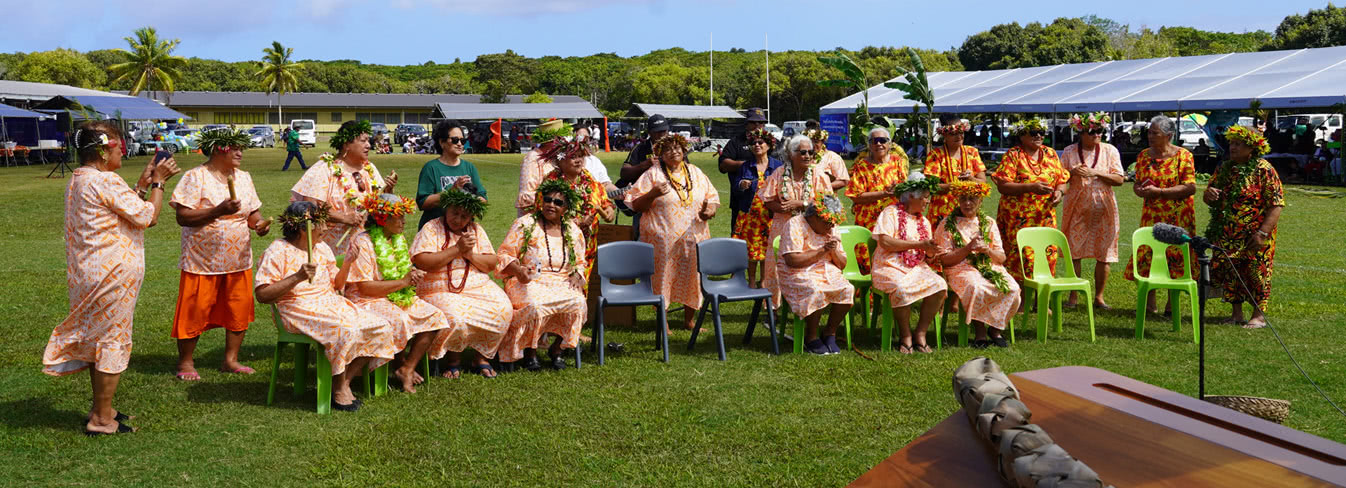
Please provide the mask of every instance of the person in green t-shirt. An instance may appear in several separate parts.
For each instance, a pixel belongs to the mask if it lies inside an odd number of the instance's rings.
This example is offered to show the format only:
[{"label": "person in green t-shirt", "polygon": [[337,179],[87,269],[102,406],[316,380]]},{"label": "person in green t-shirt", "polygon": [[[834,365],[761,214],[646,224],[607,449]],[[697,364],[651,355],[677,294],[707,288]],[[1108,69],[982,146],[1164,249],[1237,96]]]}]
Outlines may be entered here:
[{"label": "person in green t-shirt", "polygon": [[459,158],[465,151],[466,138],[462,128],[446,121],[441,121],[435,127],[432,136],[440,156],[425,163],[420,171],[416,200],[417,204],[423,211],[418,228],[433,220],[444,216],[444,211],[440,208],[439,193],[445,189],[454,186],[461,188],[469,184],[475,188],[475,193],[485,201],[487,194],[486,190],[473,163]]},{"label": "person in green t-shirt", "polygon": [[283,137],[285,141],[287,150],[287,157],[282,170],[283,171],[287,170],[292,160],[297,158],[301,169],[308,170],[300,150],[299,136],[298,131],[288,128],[286,128]]}]

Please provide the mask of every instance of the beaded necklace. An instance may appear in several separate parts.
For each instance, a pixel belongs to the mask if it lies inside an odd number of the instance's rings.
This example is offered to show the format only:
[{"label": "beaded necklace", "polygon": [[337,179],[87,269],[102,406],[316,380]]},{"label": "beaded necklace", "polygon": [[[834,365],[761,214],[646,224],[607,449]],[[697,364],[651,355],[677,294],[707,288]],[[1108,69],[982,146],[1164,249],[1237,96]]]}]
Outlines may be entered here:
[{"label": "beaded necklace", "polygon": [[[465,258],[457,257],[450,261],[446,270],[446,283],[449,291],[455,293],[459,293],[465,288],[472,266],[471,262]],[[459,284],[455,286],[452,279],[452,274],[453,266],[460,258],[464,263],[464,272]],[[474,225],[471,231],[475,237],[476,229]],[[448,240],[446,237],[445,244],[445,248],[448,249]]]},{"label": "beaded necklace", "polygon": [[694,183],[692,179],[685,160],[682,165],[680,174],[683,178],[681,184],[674,179],[668,171],[666,166],[661,163],[660,166],[666,178],[669,182],[680,202],[685,207],[691,205],[692,195],[692,191]]},{"label": "beaded necklace", "polygon": [[[915,267],[926,258],[926,252],[920,249],[910,249],[899,253],[902,262],[907,268]],[[897,234],[899,239],[907,240],[906,226],[909,214],[905,211],[905,205],[900,204],[896,207],[899,221]],[[919,214],[915,214],[917,222],[918,238],[921,242],[930,239],[930,230],[928,221]]]},{"label": "beaded necklace", "polygon": [[[782,175],[782,183],[792,196],[796,196],[805,202],[809,202],[813,201],[813,197],[814,189],[812,184],[814,165],[810,164],[804,174],[802,185],[794,180],[793,173],[793,163],[788,163],[784,165],[784,171]],[[803,209],[793,212],[796,214],[802,213]]]}]

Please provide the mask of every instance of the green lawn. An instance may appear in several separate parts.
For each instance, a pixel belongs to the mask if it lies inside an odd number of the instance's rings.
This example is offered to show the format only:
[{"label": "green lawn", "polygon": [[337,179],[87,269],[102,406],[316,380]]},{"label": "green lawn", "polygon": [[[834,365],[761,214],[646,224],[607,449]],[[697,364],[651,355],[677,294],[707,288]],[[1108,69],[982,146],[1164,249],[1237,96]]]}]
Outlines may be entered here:
[{"label": "green lawn", "polygon": [[[877,332],[860,329],[861,345],[875,362],[850,353],[832,357],[770,356],[764,327],[751,347],[739,345],[749,307],[726,306],[729,361],[719,362],[706,335],[695,352],[686,352],[687,331],[674,331],[672,363],[659,362],[649,319],[638,329],[609,329],[609,339],[626,343],[626,353],[610,355],[608,365],[554,373],[514,373],[489,381],[472,375],[456,381],[433,380],[414,395],[396,393],[370,401],[357,414],[314,415],[312,394],[295,399],[284,380],[275,406],[264,405],[275,335],[267,308],[258,307],[258,319],[243,348],[242,360],[259,371],[253,376],[215,373],[223,348],[222,331],[209,331],[197,352],[203,381],[188,384],[173,379],[176,349],[168,334],[176,296],[179,229],[168,212],[148,234],[146,278],[137,313],[135,353],[115,406],[136,416],[137,434],[91,440],[79,434],[90,396],[87,375],[56,379],[39,373],[41,353],[51,330],[67,313],[62,227],[62,196],[67,180],[45,179],[49,166],[0,169],[0,268],[8,278],[0,305],[6,319],[0,330],[0,453],[11,465],[0,485],[195,485],[484,486],[835,486],[847,483],[959,408],[948,388],[953,367],[983,352],[957,347],[915,357],[878,352]],[[1340,308],[1346,288],[1346,257],[1332,244],[1346,241],[1341,201],[1290,191],[1283,219],[1270,318],[1299,360],[1337,401],[1346,400],[1339,333],[1346,318]],[[1133,338],[1135,288],[1116,267],[1105,297],[1117,310],[1098,314],[1098,343],[1089,344],[1083,311],[1067,312],[1065,333],[1038,344],[1034,333],[1021,327],[1017,346],[988,353],[1010,372],[1066,365],[1091,365],[1189,395],[1196,395],[1197,352],[1189,327],[1173,333],[1161,316],[1150,321],[1144,341]],[[1208,393],[1279,397],[1294,402],[1288,426],[1340,442],[1346,440],[1346,423],[1303,381],[1268,330],[1215,325],[1208,328]],[[484,225],[497,246],[512,220],[519,155],[474,156],[494,204]],[[281,211],[299,171],[279,172],[283,149],[249,150],[243,166],[252,173],[269,216]],[[410,194],[425,156],[390,155],[374,159],[385,173],[395,168],[402,176],[401,195]],[[1123,256],[1139,215],[1139,203],[1126,186],[1118,190],[1122,213]],[[706,153],[692,158],[724,190],[725,182]],[[728,236],[728,212],[712,221],[713,236]],[[121,175],[133,178],[146,160],[129,160]],[[603,156],[614,177],[625,153]],[[1227,317],[1229,306],[1212,301],[1209,315]],[[184,170],[202,162],[200,155],[181,155]],[[254,240],[256,258],[275,236]],[[1199,227],[1207,221],[1204,205],[1199,205]],[[315,162],[320,151],[305,152]]]}]

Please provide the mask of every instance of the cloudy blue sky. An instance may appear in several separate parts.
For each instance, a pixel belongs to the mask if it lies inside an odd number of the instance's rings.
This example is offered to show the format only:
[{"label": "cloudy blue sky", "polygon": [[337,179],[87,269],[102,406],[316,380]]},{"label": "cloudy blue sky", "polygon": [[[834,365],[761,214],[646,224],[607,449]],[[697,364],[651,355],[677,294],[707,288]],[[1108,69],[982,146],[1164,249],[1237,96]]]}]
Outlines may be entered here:
[{"label": "cloudy blue sky", "polygon": [[870,44],[944,49],[960,45],[967,36],[999,23],[1041,21],[1094,14],[1137,27],[1180,25],[1223,31],[1273,30],[1284,16],[1325,6],[1325,2],[1247,0],[1205,1],[1178,0],[1068,1],[846,1],[836,0],[751,2],[738,0],[282,0],[140,0],[0,0],[0,10],[10,14],[0,41],[0,52],[35,51],[64,47],[83,51],[126,46],[121,39],[139,26],[154,25],[162,35],[183,40],[177,54],[233,61],[259,59],[262,48],[275,39],[294,48],[299,59],[352,59],[381,64],[470,61],[478,55],[511,49],[526,56],[568,56],[610,52],[628,56],[673,46],[705,51],[713,40],[716,51],[732,48],[760,49],[768,35],[771,50],[860,48]]}]

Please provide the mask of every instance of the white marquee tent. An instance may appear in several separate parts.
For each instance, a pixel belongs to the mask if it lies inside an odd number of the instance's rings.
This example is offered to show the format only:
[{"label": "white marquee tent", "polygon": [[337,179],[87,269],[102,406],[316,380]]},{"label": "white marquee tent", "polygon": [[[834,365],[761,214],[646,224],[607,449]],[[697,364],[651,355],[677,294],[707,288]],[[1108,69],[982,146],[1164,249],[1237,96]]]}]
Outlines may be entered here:
[{"label": "white marquee tent", "polygon": [[[1346,46],[1324,48],[1114,61],[970,72],[933,72],[926,75],[935,95],[934,113],[1045,113],[1099,111],[1189,111],[1247,109],[1253,100],[1259,100],[1264,109],[1289,109],[1330,106],[1346,101]],[[879,84],[869,90],[871,113],[911,113],[915,101],[907,100],[902,92]],[[822,115],[851,114],[864,99],[859,92],[822,107]]]}]

